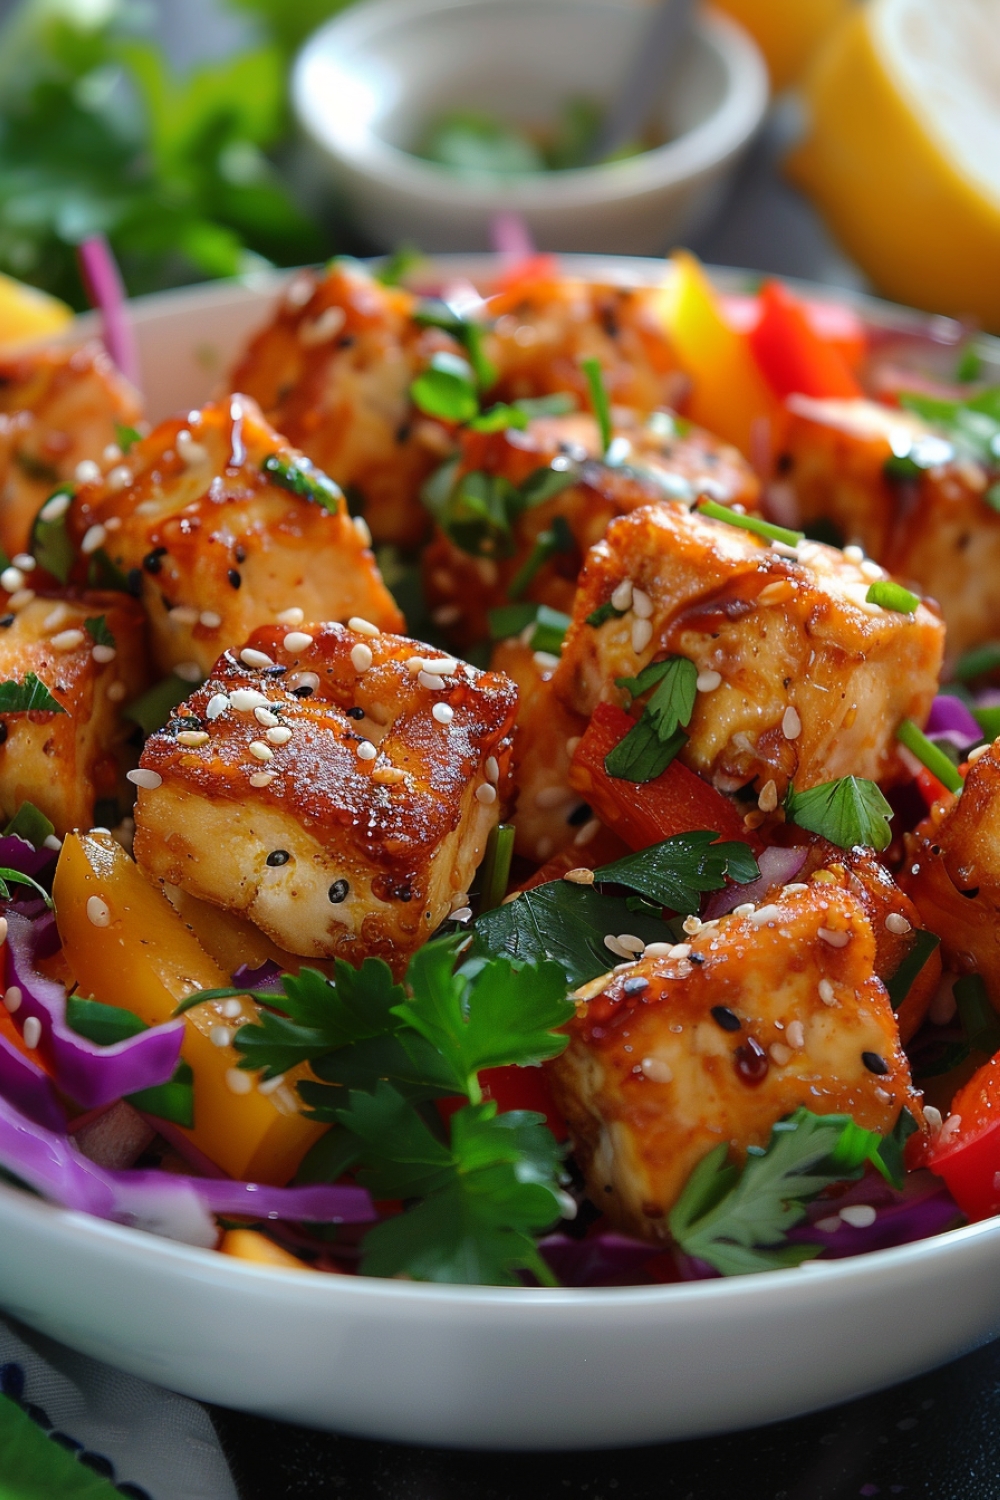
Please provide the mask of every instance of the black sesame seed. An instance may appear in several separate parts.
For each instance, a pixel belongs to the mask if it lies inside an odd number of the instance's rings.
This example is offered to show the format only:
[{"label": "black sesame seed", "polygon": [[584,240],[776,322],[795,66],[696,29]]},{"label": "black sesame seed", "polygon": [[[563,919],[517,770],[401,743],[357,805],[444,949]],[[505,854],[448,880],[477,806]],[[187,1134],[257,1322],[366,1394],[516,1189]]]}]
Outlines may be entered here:
[{"label": "black sesame seed", "polygon": [[635,976],[624,981],[622,988],[625,995],[630,996],[641,993],[649,987],[649,980],[640,976]]},{"label": "black sesame seed", "polygon": [[310,685],[301,685],[291,689],[292,695],[300,699],[311,697],[315,689]]},{"label": "black sesame seed", "polygon": [[8,628],[13,625],[15,618],[15,614],[7,614],[0,618],[0,628]]},{"label": "black sesame seed", "polygon": [[358,706],[352,706],[346,710],[346,716],[354,720],[362,720],[365,716],[365,710]]},{"label": "black sesame seed", "polygon": [[242,580],[241,575],[236,568],[230,568],[227,574],[228,582],[233,588],[238,590],[241,586]]},{"label": "black sesame seed", "polygon": [[129,570],[126,576],[126,584],[127,592],[132,596],[137,598],[141,597],[142,591],[142,571],[138,568],[134,568]]},{"label": "black sesame seed", "polygon": [[729,1008],[719,1005],[712,1008],[710,1013],[715,1021],[724,1031],[735,1032],[742,1029],[742,1024],[739,1017]]},{"label": "black sesame seed", "polygon": [[407,884],[403,884],[396,888],[392,893],[395,898],[403,902],[408,902],[412,900],[413,896],[412,888]]},{"label": "black sesame seed", "polygon": [[350,889],[348,881],[342,878],[333,882],[329,888],[328,895],[329,899],[332,904],[341,904],[348,896]]},{"label": "black sesame seed", "polygon": [[775,464],[776,472],[780,475],[785,475],[791,472],[795,465],[795,459],[793,454],[788,452],[782,452],[777,457]]},{"label": "black sesame seed", "polygon": [[407,442],[410,436],[411,431],[411,427],[408,422],[404,422],[397,427],[395,434],[395,440],[397,444],[401,445]]},{"label": "black sesame seed", "polygon": [[588,822],[593,816],[591,806],[585,803],[580,803],[570,812],[566,820],[568,825],[573,826],[581,826]]},{"label": "black sesame seed", "polygon": [[265,860],[268,867],[279,867],[283,866],[289,862],[291,857],[288,851],[281,849],[270,852]]},{"label": "black sesame seed", "polygon": [[245,549],[241,544],[237,544],[234,550],[234,555],[237,563],[241,564],[245,561],[246,555]]},{"label": "black sesame seed", "polygon": [[862,1062],[867,1070],[878,1076],[886,1076],[890,1070],[888,1064],[878,1053],[866,1051],[861,1054]]},{"label": "black sesame seed", "polygon": [[155,548],[146,555],[143,560],[143,567],[145,571],[151,574],[156,574],[160,572],[162,567],[162,559],[167,553],[168,548],[160,546]]},{"label": "black sesame seed", "polygon": [[352,347],[356,341],[355,336],[347,334],[339,338],[338,345],[339,349],[344,349]]}]

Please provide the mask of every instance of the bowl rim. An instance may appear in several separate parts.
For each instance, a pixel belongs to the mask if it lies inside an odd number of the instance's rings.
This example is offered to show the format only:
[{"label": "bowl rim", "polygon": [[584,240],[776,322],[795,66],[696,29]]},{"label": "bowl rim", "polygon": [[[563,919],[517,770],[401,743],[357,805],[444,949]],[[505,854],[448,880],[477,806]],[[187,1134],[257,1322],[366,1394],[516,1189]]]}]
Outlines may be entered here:
[{"label": "bowl rim", "polygon": [[[412,22],[453,10],[485,8],[494,0],[364,0],[320,27],[306,43],[294,63],[290,90],[294,110],[302,128],[317,146],[349,172],[394,191],[453,209],[572,209],[616,202],[680,186],[727,161],[749,141],[762,121],[769,101],[768,75],[760,50],[741,26],[713,10],[697,13],[694,23],[704,44],[713,52],[726,72],[722,105],[699,124],[664,145],[623,161],[479,183],[385,142],[369,129],[357,140],[344,139],[332,123],[312,83],[317,70],[322,70],[330,53],[348,51],[404,20]],[[542,4],[564,5],[566,0],[504,0],[535,13]],[[639,9],[636,0],[593,0],[612,11]]]}]

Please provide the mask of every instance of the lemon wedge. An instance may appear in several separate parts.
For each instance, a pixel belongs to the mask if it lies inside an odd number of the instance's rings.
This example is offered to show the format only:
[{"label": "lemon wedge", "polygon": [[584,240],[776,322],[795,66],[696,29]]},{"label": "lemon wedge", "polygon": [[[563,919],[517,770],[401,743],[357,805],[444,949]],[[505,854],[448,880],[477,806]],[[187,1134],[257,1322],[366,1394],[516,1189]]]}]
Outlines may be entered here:
[{"label": "lemon wedge", "polygon": [[845,247],[886,295],[937,312],[971,315],[1000,331],[1000,0],[873,0],[853,13],[826,42],[806,80],[807,135],[788,162],[792,177],[812,196]]},{"label": "lemon wedge", "polygon": [[73,316],[72,310],[64,303],[35,288],[0,273],[0,349],[5,351],[18,345],[58,334],[69,324]]},{"label": "lemon wedge", "polygon": [[798,78],[822,39],[851,10],[852,0],[714,0],[714,5],[742,25],[756,41],[766,60],[773,90],[780,91]]}]

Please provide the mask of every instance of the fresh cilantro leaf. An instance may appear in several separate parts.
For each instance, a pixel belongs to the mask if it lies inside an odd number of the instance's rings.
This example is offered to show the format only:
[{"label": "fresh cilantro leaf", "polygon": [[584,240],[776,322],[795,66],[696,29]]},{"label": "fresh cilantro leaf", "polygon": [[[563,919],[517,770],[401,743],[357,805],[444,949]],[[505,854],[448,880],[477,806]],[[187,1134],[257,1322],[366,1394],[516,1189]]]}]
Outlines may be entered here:
[{"label": "fresh cilantro leaf", "polygon": [[927,396],[920,393],[902,393],[899,398],[901,407],[915,413],[945,434],[947,438],[965,453],[970,454],[988,467],[995,468],[1000,460],[1000,388],[992,387],[963,400],[951,400]]},{"label": "fresh cilantro leaf", "polygon": [[425,255],[415,246],[408,243],[399,246],[387,257],[382,261],[374,273],[375,279],[385,286],[397,286],[404,282],[407,276],[425,262]]},{"label": "fresh cilantro leaf", "polygon": [[918,607],[920,602],[919,597],[892,580],[881,580],[872,583],[866,594],[866,602],[873,603],[891,611],[907,614],[912,614]]},{"label": "fresh cilantro leaf", "polygon": [[892,1009],[897,1012],[911,990],[913,984],[932,954],[940,944],[941,938],[926,929],[913,930],[911,945],[891,976],[885,982]]},{"label": "fresh cilantro leaf", "polygon": [[707,517],[753,533],[766,540],[783,542],[786,546],[795,547],[803,538],[803,533],[773,524],[756,517],[745,515],[713,501],[701,501],[698,506],[698,512]]},{"label": "fresh cilantro leaf", "polygon": [[954,373],[954,380],[961,384],[971,383],[979,379],[982,373],[982,358],[974,345],[970,343],[963,348],[956,362]]},{"label": "fresh cilantro leaf", "polygon": [[499,372],[486,355],[483,340],[485,330],[482,325],[464,317],[441,299],[429,298],[419,302],[414,314],[414,321],[420,325],[437,327],[447,332],[464,347],[476,383],[481,391],[487,390],[497,382]]},{"label": "fresh cilantro leaf", "polygon": [[304,967],[297,976],[283,975],[283,996],[261,996],[270,1009],[262,1010],[259,1023],[239,1028],[233,1043],[242,1054],[240,1066],[249,1069],[264,1068],[266,1077],[278,1076],[301,1062],[321,1057],[328,1052],[383,1036],[386,1030],[396,1031],[391,1019],[393,1006],[404,998],[403,988],[395,983],[387,965],[378,958],[366,958],[358,970],[341,961],[335,962],[333,982],[316,971]]},{"label": "fresh cilantro leaf", "polygon": [[[334,1122],[333,1128],[326,1131],[312,1146],[301,1161],[294,1180],[296,1184],[333,1182],[354,1166],[358,1158],[359,1146],[358,1139]],[[338,1092],[339,1108],[346,1102],[344,1094]],[[306,1086],[304,1082],[298,1085],[299,1092],[304,1096]],[[331,1123],[336,1117],[331,1115]]]},{"label": "fresh cilantro leaf", "polygon": [[882,1139],[875,1153],[868,1158],[891,1184],[897,1188],[902,1188],[905,1178],[905,1148],[907,1140],[918,1130],[917,1122],[905,1107],[901,1112],[891,1132]]},{"label": "fresh cilantro leaf", "polygon": [[126,1101],[144,1113],[190,1129],[195,1125],[194,1104],[194,1075],[190,1065],[182,1060],[178,1064],[171,1079],[164,1083],[124,1096]]},{"label": "fresh cilantro leaf", "polygon": [[133,426],[125,425],[116,421],[115,425],[116,441],[123,454],[127,455],[135,444],[141,440],[142,434]]},{"label": "fresh cilantro leaf", "polygon": [[606,455],[611,445],[613,434],[610,401],[604,381],[602,369],[598,359],[591,357],[581,360],[581,367],[588,383],[592,407],[600,432],[602,453]]},{"label": "fresh cilantro leaf", "polygon": [[45,843],[46,839],[54,835],[54,825],[31,801],[22,801],[14,816],[3,830],[3,836],[17,836],[28,842],[38,851]]},{"label": "fresh cilantro leaf", "polygon": [[88,617],[84,622],[85,629],[96,645],[105,646],[115,649],[116,643],[114,635],[107,625],[106,616],[102,615],[98,617]]},{"label": "fresh cilantro leaf", "polygon": [[528,417],[516,406],[499,403],[469,420],[467,426],[472,430],[484,433],[492,433],[512,429],[525,430],[528,425]]},{"label": "fresh cilantro leaf", "polygon": [[595,879],[627,886],[663,906],[683,915],[698,911],[702,893],[723,888],[727,874],[736,884],[747,884],[759,878],[760,870],[750,847],[742,842],[715,842],[720,835],[708,830],[674,836],[595,870]]},{"label": "fresh cilantro leaf", "polygon": [[52,695],[34,672],[27,672],[22,682],[11,680],[0,682],[0,713],[22,713],[38,711],[47,711],[57,713],[68,712]]},{"label": "fresh cilantro leaf", "polygon": [[728,1164],[728,1144],[722,1143],[697,1165],[667,1220],[672,1236],[686,1253],[709,1263],[724,1276],[799,1264],[819,1253],[819,1246],[785,1244],[786,1232],[805,1217],[807,1203],[832,1183],[859,1178],[871,1152],[870,1132],[861,1132],[848,1116],[818,1116],[802,1109],[775,1126],[763,1155],[749,1157],[742,1171]]},{"label": "fresh cilantro leaf", "polygon": [[519,511],[532,509],[558,495],[578,481],[579,475],[575,465],[562,458],[557,458],[549,465],[541,466],[531,472],[518,488]]},{"label": "fresh cilantro leaf", "polygon": [[785,801],[786,816],[792,822],[827,839],[838,847],[848,849],[858,846],[872,847],[879,851],[885,849],[891,841],[889,822],[893,816],[892,809],[875,783],[865,778],[845,777],[798,792],[790,786]]},{"label": "fresh cilantro leaf", "polygon": [[50,495],[36,517],[30,536],[29,549],[39,568],[63,583],[67,581],[75,559],[75,550],[68,534],[66,522],[69,505],[74,492],[73,486],[65,485]]},{"label": "fresh cilantro leaf", "polygon": [[170,674],[138,697],[123,709],[123,716],[138,724],[146,736],[153,734],[168,721],[174,709],[182,703],[192,692],[192,684],[181,679],[174,674]]},{"label": "fresh cilantro leaf", "polygon": [[508,595],[513,600],[519,599],[531,584],[541,567],[555,555],[570,555],[577,550],[576,540],[564,516],[555,515],[550,526],[538,535],[530,553],[508,586]]},{"label": "fresh cilantro leaf", "polygon": [[[141,572],[134,570],[134,574],[125,574],[111,558],[104,548],[98,548],[89,557],[87,573],[87,586],[92,589],[129,593],[137,597],[141,590]],[[132,581],[134,575],[135,588]]]},{"label": "fresh cilantro leaf", "polygon": [[932,742],[911,719],[904,719],[897,728],[896,737],[947,789],[955,793],[960,793],[965,782],[945,752]]},{"label": "fresh cilantro leaf", "polygon": [[478,414],[479,402],[473,368],[465,359],[446,351],[439,351],[432,356],[429,366],[414,379],[410,386],[410,396],[416,406],[427,415],[450,423],[465,424]]},{"label": "fresh cilantro leaf", "polygon": [[621,956],[608,948],[604,937],[628,933],[647,943],[676,940],[670,927],[660,916],[634,911],[624,899],[604,895],[593,888],[556,880],[525,891],[499,907],[476,918],[473,928],[475,954],[503,954],[520,963],[536,963],[549,959],[560,966],[569,985],[575,988],[605,973]]},{"label": "fresh cilantro leaf", "polygon": [[672,657],[663,662],[650,664],[637,679],[619,679],[619,685],[640,692],[645,691],[653,680],[659,680],[637,723],[605,758],[605,769],[610,776],[638,783],[652,780],[667,768],[681,748],[686,738],[683,727],[689,723],[697,694],[697,667],[684,657]]},{"label": "fresh cilantro leaf", "polygon": [[320,506],[332,514],[337,514],[346,502],[339,486],[319,469],[306,457],[299,455],[294,460],[276,453],[267,456],[262,463],[261,469],[275,485]]}]

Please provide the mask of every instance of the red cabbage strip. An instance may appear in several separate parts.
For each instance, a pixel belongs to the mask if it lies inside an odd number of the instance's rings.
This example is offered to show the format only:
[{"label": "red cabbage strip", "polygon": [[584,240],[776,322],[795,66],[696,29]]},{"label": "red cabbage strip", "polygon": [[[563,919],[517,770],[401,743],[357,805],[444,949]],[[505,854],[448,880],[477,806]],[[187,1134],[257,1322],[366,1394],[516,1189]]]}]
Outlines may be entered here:
[{"label": "red cabbage strip", "polygon": [[36,850],[31,843],[17,835],[0,836],[0,866],[15,870],[36,879],[56,858],[56,852],[43,846]]},{"label": "red cabbage strip", "polygon": [[20,1027],[30,1017],[36,1017],[41,1026],[40,1050],[50,1067],[57,1087],[86,1110],[108,1105],[129,1094],[169,1081],[178,1061],[185,1025],[180,1019],[149,1030],[120,1043],[102,1047],[78,1035],[65,1023],[65,987],[39,973],[34,964],[34,955],[50,935],[53,919],[50,914],[33,922],[15,910],[7,908],[6,985],[19,988],[22,998],[13,1016]]},{"label": "red cabbage strip", "polygon": [[360,1223],[373,1221],[376,1213],[368,1193],[360,1187],[314,1186],[279,1188],[243,1182],[207,1180],[155,1171],[116,1171],[98,1166],[80,1153],[69,1138],[33,1123],[8,1103],[0,1098],[0,1166],[45,1197],[62,1206],[206,1248],[214,1247],[219,1233],[212,1215],[216,1213],[262,1219],[285,1219],[317,1223]]},{"label": "red cabbage strip", "polygon": [[663,1254],[664,1248],[610,1231],[605,1230],[578,1240],[561,1233],[554,1233],[540,1239],[538,1249],[563,1286],[633,1285],[650,1281],[650,1277],[644,1274],[645,1265],[654,1258]]},{"label": "red cabbage strip", "polygon": [[706,920],[714,919],[747,902],[759,902],[773,887],[791,882],[805,863],[808,851],[805,847],[800,846],[784,848],[775,846],[764,849],[758,859],[761,877],[747,886],[734,884],[712,894],[707,901],[704,914]]},{"label": "red cabbage strip", "polygon": [[11,1103],[31,1120],[51,1130],[62,1131],[66,1129],[66,1116],[47,1076],[38,1066],[20,1052],[8,1039],[0,1035],[0,1097]]},{"label": "red cabbage strip", "polygon": [[930,738],[944,734],[959,736],[964,746],[979,742],[983,737],[981,728],[968,707],[958,698],[949,694],[939,694],[933,701],[924,731]]}]

